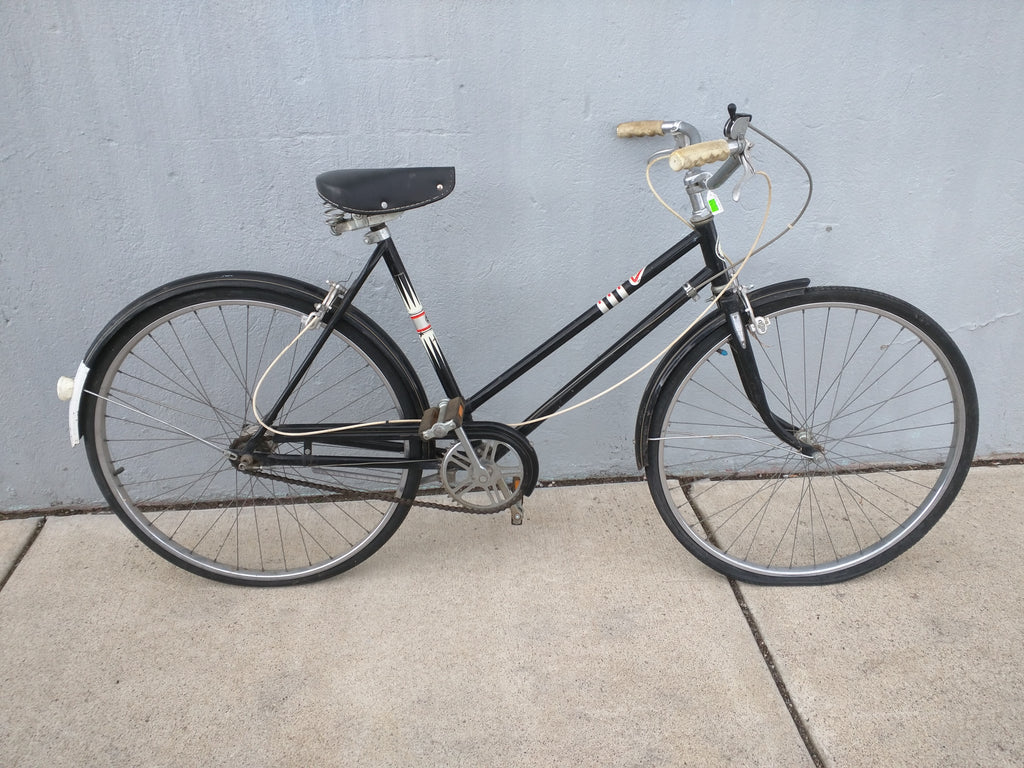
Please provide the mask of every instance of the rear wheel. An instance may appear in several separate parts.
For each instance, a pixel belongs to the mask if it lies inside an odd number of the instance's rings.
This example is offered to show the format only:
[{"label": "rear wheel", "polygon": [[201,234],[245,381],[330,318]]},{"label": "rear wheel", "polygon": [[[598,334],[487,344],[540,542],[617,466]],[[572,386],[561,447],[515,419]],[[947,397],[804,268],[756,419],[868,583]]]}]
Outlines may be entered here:
[{"label": "rear wheel", "polygon": [[[182,568],[216,580],[251,585],[280,585],[318,580],[351,568],[378,550],[401,524],[414,497],[420,477],[419,468],[267,466],[265,472],[241,466],[232,451],[256,432],[251,403],[254,386],[275,357],[297,336],[314,304],[309,297],[284,286],[241,284],[199,288],[149,307],[117,331],[94,364],[83,403],[85,436],[92,470],[109,502],[129,529],[156,552]],[[384,339],[357,324],[342,321],[281,413],[279,423],[361,422],[419,418],[415,384],[399,371]],[[279,360],[261,387],[259,407],[266,411],[319,334],[314,328]],[[267,434],[258,450],[293,457],[311,448],[318,454],[353,455],[352,447],[284,441]],[[383,456],[417,458],[420,441],[405,441]],[[375,455],[371,449],[360,448],[359,455]],[[371,493],[358,499],[350,491]]]},{"label": "rear wheel", "polygon": [[772,321],[766,334],[750,336],[769,405],[776,416],[797,427],[797,437],[820,448],[811,458],[798,453],[769,431],[743,393],[725,324],[710,332],[674,367],[653,407],[647,455],[649,484],[660,513],[676,537],[702,561],[730,577],[762,584],[819,584],[846,580],[881,566],[918,541],[949,507],[967,474],[976,442],[978,410],[974,384],[965,360],[944,330],[917,309],[893,297],[866,290],[830,287],[809,289],[804,295],[765,301],[755,310]]}]

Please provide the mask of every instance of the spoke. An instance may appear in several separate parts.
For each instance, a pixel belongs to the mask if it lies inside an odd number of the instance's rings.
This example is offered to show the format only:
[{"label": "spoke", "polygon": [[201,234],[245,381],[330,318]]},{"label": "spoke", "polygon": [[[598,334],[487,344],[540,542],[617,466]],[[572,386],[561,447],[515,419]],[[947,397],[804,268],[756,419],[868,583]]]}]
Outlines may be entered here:
[{"label": "spoke", "polygon": [[[111,395],[119,395],[118,402],[125,403],[132,401],[139,401],[156,406],[177,415],[185,417],[191,421],[200,421],[216,423],[220,428],[220,437],[227,437],[231,432],[225,425],[224,420],[220,418],[213,419],[172,407],[165,402],[158,401],[143,397],[135,393],[118,388],[110,388]],[[239,419],[234,423],[241,424],[243,420]],[[216,409],[211,409],[216,414]]]},{"label": "spoke", "polygon": [[[842,381],[850,363],[861,350],[880,318],[876,318],[854,344],[858,318],[862,312],[854,309],[854,314],[846,340],[841,362],[835,377],[821,396],[821,403],[835,389],[835,394],[832,399],[832,407],[828,421],[832,421],[835,416]],[[816,410],[820,402],[814,405]],[[870,370],[864,374],[869,375]],[[845,408],[845,403],[841,408]]]},{"label": "spoke", "polygon": [[[220,418],[220,411],[213,403],[212,399],[203,384],[202,379],[194,364],[187,348],[180,338],[175,324],[171,322],[168,327],[192,373],[191,377],[179,366],[177,362],[160,343],[155,334],[151,334],[149,338],[163,354],[172,365],[177,369],[184,379],[193,389],[198,397],[198,401],[208,406],[217,418]],[[222,427],[227,434],[228,428],[227,424],[222,423]]]},{"label": "spoke", "polygon": [[[128,442],[137,443],[143,443],[152,449],[148,450],[126,455],[117,455],[111,454],[111,459],[114,463],[123,464],[136,459],[155,455],[166,451],[178,449],[192,444],[191,439],[153,438],[143,440],[137,439],[129,441],[121,439],[113,439],[107,442],[111,445]],[[171,444],[153,447],[153,443],[159,443],[162,442]]]},{"label": "spoke", "polygon": [[812,400],[813,404],[808,414],[808,422],[813,421],[813,416],[818,410],[820,388],[822,377],[826,350],[828,346],[827,342],[829,338],[829,325],[831,318],[832,311],[829,307],[826,312],[824,326],[822,330],[821,342],[818,354],[818,366],[815,381],[815,392]]},{"label": "spoke", "polygon": [[[853,386],[842,405],[838,407],[839,414],[843,413],[850,405],[871,390],[872,386],[909,354],[910,349],[900,358],[896,360],[885,370],[880,373],[869,383],[865,384],[904,330],[901,325],[888,342],[881,345],[881,353],[876,356],[874,361],[864,373],[859,381]],[[876,318],[872,324],[871,329],[872,331],[882,318]],[[862,346],[867,340],[867,333],[861,341]]]},{"label": "spoke", "polygon": [[[229,468],[219,461],[212,464],[204,470],[187,475],[160,480],[136,481],[135,487],[147,485],[168,480],[182,480],[176,486],[160,489],[160,492],[138,501],[139,508],[153,507],[161,514],[168,510],[183,510],[194,509],[197,505],[195,501],[182,505],[182,501],[190,490],[197,487],[205,480],[202,493],[205,494],[210,488],[215,478]],[[122,484],[121,488],[128,488],[129,484]],[[159,503],[156,499],[163,499]]]},{"label": "spoke", "polygon": [[812,562],[817,565],[818,559],[816,548],[817,540],[814,528],[814,511],[817,510],[819,521],[819,528],[824,530],[824,535],[831,549],[833,560],[839,559],[840,555],[837,548],[829,526],[828,516],[823,507],[823,503],[819,493],[816,493],[813,478],[808,478],[808,488],[811,513],[811,528]]},{"label": "spoke", "polygon": [[[924,391],[932,387],[941,386],[945,392],[949,392],[945,385],[949,384],[945,378],[940,378],[909,390],[903,391],[898,390],[890,397],[881,398],[881,405],[890,405],[895,401],[899,400]],[[851,416],[857,415],[865,411],[876,407],[876,404],[870,404],[857,409],[845,412],[840,418],[847,418]],[[939,405],[952,405],[952,399],[948,399]],[[907,382],[904,387],[908,386],[911,382]]]},{"label": "spoke", "polygon": [[[300,497],[291,497],[296,500],[291,503],[295,504],[299,501],[340,538],[345,541],[350,547],[356,543],[352,541],[321,511],[321,504]],[[332,507],[359,528],[366,534],[371,531],[349,513],[345,506],[333,502]],[[274,495],[273,480],[269,484],[262,478],[254,478],[254,482],[259,481],[267,489],[272,499]],[[306,527],[300,526],[309,536],[312,541],[322,548],[325,552],[329,552]]]},{"label": "spoke", "polygon": [[186,411],[172,408],[168,405],[166,400],[156,400],[125,388],[124,383],[118,381],[118,386],[111,386],[111,392],[118,392],[145,402],[153,403],[189,416],[191,418],[222,422],[220,417],[221,411],[209,401],[185,392],[178,392],[152,381],[122,370],[119,374],[119,378],[127,379],[152,388],[183,399],[188,402],[208,407],[215,417],[202,416]]},{"label": "spoke", "polygon": [[[870,455],[875,459],[870,466],[879,466],[884,459],[886,464],[897,463],[904,466],[912,466],[917,465],[932,466],[931,462],[926,462],[922,459],[916,459],[907,453],[881,449],[876,446],[867,445],[851,441],[845,441],[850,445],[871,451]],[[829,451],[827,455],[840,458],[849,458],[834,446]],[[863,461],[855,462],[851,461],[851,464],[856,464],[860,466],[865,466]],[[948,452],[948,446],[943,449]]]},{"label": "spoke", "polygon": [[223,453],[223,448],[210,441],[193,434],[183,429],[144,412],[116,399],[99,395],[97,393],[85,390],[84,393],[93,396],[110,404],[117,405],[166,427],[171,431],[187,436],[220,452]]},{"label": "spoke", "polygon": [[[342,350],[331,359],[323,364],[315,371],[310,371],[305,375],[292,396],[292,404],[289,409],[289,413],[297,411],[346,384],[355,376],[364,372],[365,367],[354,370],[346,375],[335,380],[329,385],[302,400],[298,399],[300,394],[305,394],[305,390],[311,381],[316,381],[317,377],[325,373],[331,364],[341,359],[346,350]],[[335,412],[324,419],[325,421],[351,404],[345,403]],[[378,385],[379,390],[384,385]]]},{"label": "spoke", "polygon": [[213,335],[205,321],[199,316],[198,311],[194,311],[193,314],[200,327],[205,333],[207,337],[225,364],[227,369],[246,393],[249,394],[249,389],[242,371],[232,367],[231,361]]}]

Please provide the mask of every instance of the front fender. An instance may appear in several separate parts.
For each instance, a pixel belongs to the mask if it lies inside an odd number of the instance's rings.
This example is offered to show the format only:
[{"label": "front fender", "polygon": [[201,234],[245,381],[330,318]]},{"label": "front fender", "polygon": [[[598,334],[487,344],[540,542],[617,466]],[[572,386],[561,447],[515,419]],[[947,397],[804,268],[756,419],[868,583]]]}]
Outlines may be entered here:
[{"label": "front fender", "polygon": [[[667,352],[650,378],[638,410],[634,444],[637,466],[640,471],[646,471],[646,447],[650,430],[650,421],[654,404],[660,395],[665,383],[678,363],[710,333],[716,331],[728,321],[721,312],[712,312],[688,334],[681,339]],[[748,296],[753,305],[768,299],[773,299],[804,293],[810,282],[806,277],[777,283],[749,292]]]},{"label": "front fender", "polygon": [[[132,302],[113,317],[100,332],[87,351],[76,376],[74,390],[69,403],[69,425],[72,445],[77,445],[84,432],[83,415],[79,405],[84,390],[94,390],[98,373],[93,367],[121,328],[141,314],[159,303],[196,289],[218,287],[264,286],[299,294],[310,301],[310,309],[324,298],[325,291],[303,281],[280,275],[251,271],[227,271],[201,274],[172,281],[149,292]],[[377,341],[380,348],[386,352],[397,370],[415,385],[418,404],[424,411],[427,407],[427,399],[420,379],[402,351],[374,321],[354,307],[350,307],[346,312],[346,320]]]}]

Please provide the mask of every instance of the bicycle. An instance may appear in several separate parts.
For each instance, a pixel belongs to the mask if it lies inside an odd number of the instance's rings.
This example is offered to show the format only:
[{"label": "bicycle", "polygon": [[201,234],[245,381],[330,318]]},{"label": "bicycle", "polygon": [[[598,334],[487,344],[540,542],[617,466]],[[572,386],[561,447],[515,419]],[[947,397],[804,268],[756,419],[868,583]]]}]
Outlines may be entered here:
[{"label": "bicycle", "polygon": [[[741,267],[721,254],[714,218],[717,189],[739,169],[752,173],[747,132],[752,118],[730,106],[723,138],[705,142],[688,122],[639,121],[618,126],[620,137],[671,136],[675,147],[657,153],[647,167],[663,159],[684,174],[692,231],[474,394],[463,394],[393,242],[389,225],[406,211],[440,201],[453,191],[454,167],[331,171],[316,178],[333,234],[363,230],[372,252],[350,284],[320,289],[289,277],[255,272],[213,272],[173,281],[135,300],[106,325],[87,352],[74,379],[61,379],[73,445],[84,437],[91,469],[107,501],[131,532],[162,557],[193,573],[232,584],[293,585],[333,576],[367,559],[392,536],[414,504],[486,514],[509,509],[513,523],[522,523],[522,501],[536,488],[540,469],[528,435],[679,309],[706,291],[714,301],[658,359],[638,408],[634,449],[656,506],[671,532],[698,559],[728,577],[760,584],[825,584],[860,576],[891,560],[920,539],[949,507],[968,473],[977,437],[978,405],[970,370],[953,341],[934,320],[900,299],[860,288],[812,286],[806,277],[751,290],[736,281]],[[524,419],[514,424],[474,420],[475,410],[696,248],[704,262],[690,279]],[[370,274],[382,261],[391,275],[446,397],[429,404],[417,372],[395,342],[353,303]],[[701,167],[723,161],[714,175]]]}]

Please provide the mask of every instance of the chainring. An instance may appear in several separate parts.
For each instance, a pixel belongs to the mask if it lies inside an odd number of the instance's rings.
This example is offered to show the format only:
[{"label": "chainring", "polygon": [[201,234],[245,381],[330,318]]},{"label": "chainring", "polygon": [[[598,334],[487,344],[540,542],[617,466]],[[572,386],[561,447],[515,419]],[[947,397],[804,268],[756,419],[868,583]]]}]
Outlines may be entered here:
[{"label": "chainring", "polygon": [[533,447],[521,433],[501,423],[465,423],[464,429],[476,456],[471,458],[462,442],[456,441],[445,453],[440,466],[440,481],[452,499],[466,509],[479,513],[497,512],[515,505],[536,486],[538,462]]}]

